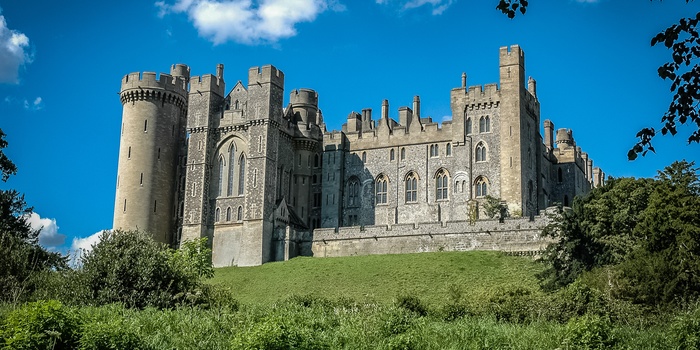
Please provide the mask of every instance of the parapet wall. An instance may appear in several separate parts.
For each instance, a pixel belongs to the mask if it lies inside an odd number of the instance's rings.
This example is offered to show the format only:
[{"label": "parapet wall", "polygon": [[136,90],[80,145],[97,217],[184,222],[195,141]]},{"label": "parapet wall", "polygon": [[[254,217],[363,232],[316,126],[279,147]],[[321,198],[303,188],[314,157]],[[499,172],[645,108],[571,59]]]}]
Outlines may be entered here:
[{"label": "parapet wall", "polygon": [[497,220],[480,220],[471,225],[469,221],[456,221],[429,223],[401,224],[381,226],[343,227],[336,229],[315,229],[313,236],[312,249],[314,257],[333,257],[359,255],[388,254],[399,254],[423,252],[483,250],[493,250],[524,254],[534,254],[543,250],[553,240],[541,237],[542,229],[548,224],[549,218],[543,214],[531,220],[527,218],[507,219],[502,223]]}]

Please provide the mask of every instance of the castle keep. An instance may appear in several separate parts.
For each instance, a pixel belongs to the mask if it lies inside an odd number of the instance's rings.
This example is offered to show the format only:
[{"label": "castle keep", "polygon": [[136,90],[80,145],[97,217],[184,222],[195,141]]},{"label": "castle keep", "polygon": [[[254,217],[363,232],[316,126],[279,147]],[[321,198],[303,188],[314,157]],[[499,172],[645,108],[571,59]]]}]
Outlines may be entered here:
[{"label": "castle keep", "polygon": [[[284,73],[271,65],[249,69],[247,86],[239,81],[226,90],[222,65],[217,65],[216,74],[190,77],[189,66],[173,65],[169,74],[131,73],[122,78],[120,95],[123,111],[113,228],[141,229],[152,233],[157,240],[172,244],[207,236],[212,243],[214,266],[251,266],[301,255],[327,256],[443,250],[494,249],[531,252],[544,247],[538,233],[546,219],[539,213],[556,202],[569,206],[575,197],[602,183],[604,175],[575,142],[571,129],[555,129],[552,121],[544,120],[544,138],[540,133],[540,106],[533,78],[526,79],[524,54],[518,45],[499,49],[499,84],[467,87],[465,73],[461,85],[450,92],[452,120],[440,124],[420,115],[420,97],[414,96],[412,105],[398,108],[398,119],[391,118],[388,100],[384,100],[377,120],[370,109],[350,113],[341,130],[327,131],[316,92],[305,88],[291,91],[288,104],[284,106]],[[483,207],[486,195],[502,199],[516,218],[499,221],[486,219]]]}]

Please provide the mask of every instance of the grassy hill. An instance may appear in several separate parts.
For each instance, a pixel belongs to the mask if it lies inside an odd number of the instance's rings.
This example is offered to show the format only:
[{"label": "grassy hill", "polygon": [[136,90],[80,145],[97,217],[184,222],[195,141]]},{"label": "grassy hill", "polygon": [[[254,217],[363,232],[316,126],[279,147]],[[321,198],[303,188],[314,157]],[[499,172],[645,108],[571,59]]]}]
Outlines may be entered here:
[{"label": "grassy hill", "polygon": [[538,287],[535,275],[541,268],[530,258],[508,256],[499,252],[474,251],[470,252],[444,252],[415,254],[362,256],[335,258],[321,258],[299,257],[286,262],[274,262],[255,267],[233,267],[216,269],[215,277],[209,282],[230,287],[237,299],[244,303],[269,303],[294,295],[316,295],[330,298],[347,297],[359,301],[374,301],[387,304],[400,294],[416,296],[429,304],[446,302],[456,292],[467,298],[478,298],[501,290],[519,287],[534,290]]}]

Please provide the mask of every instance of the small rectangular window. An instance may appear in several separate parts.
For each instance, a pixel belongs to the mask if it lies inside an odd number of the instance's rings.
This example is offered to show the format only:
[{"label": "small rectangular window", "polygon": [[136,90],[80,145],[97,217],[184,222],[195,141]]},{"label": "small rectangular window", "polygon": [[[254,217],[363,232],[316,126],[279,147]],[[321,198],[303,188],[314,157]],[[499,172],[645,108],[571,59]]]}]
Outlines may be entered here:
[{"label": "small rectangular window", "polygon": [[147,118],[144,122],[144,132],[147,132],[148,122]]},{"label": "small rectangular window", "polygon": [[153,212],[156,213],[157,211],[157,201],[158,200],[154,201],[154,208]]},{"label": "small rectangular window", "polygon": [[127,201],[128,200],[124,199],[123,211],[126,212],[127,208]]},{"label": "small rectangular window", "polygon": [[143,173],[141,173],[140,176],[140,186],[144,185],[143,184]]},{"label": "small rectangular window", "polygon": [[128,150],[128,159],[130,159],[131,153],[131,148],[129,145]]}]

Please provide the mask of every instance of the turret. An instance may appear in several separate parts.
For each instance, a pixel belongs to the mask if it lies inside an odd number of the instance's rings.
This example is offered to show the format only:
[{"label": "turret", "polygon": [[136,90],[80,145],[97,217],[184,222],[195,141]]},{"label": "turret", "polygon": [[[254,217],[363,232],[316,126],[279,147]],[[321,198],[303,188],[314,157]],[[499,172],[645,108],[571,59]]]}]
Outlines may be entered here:
[{"label": "turret", "polygon": [[557,148],[567,148],[573,146],[573,142],[572,131],[564,128],[560,129],[558,129],[556,133],[556,140]]},{"label": "turret", "polygon": [[318,95],[314,90],[308,89],[299,89],[291,92],[290,97],[290,104],[297,121],[307,125],[307,127],[311,124],[317,124],[318,104]]},{"label": "turret", "polygon": [[553,148],[554,141],[553,143],[553,138],[554,124],[549,120],[545,120],[544,123],[544,133],[545,135],[544,139],[545,145],[549,151]]},{"label": "turret", "polygon": [[535,98],[537,97],[536,86],[536,80],[531,77],[529,77],[528,82],[528,90]]},{"label": "turret", "polygon": [[189,76],[189,66],[178,64],[171,67],[172,75],[161,73],[159,78],[154,72],[131,73],[122,78],[120,96],[123,107],[116,194],[115,198],[114,229],[138,229],[151,233],[155,240],[165,243],[171,243],[176,226],[175,202],[177,198],[178,162],[185,135],[182,131],[188,104],[187,83]]}]

